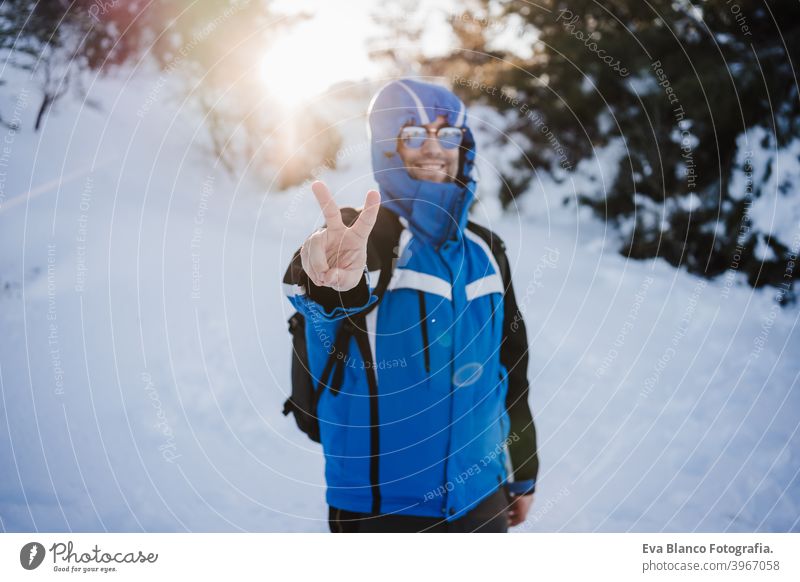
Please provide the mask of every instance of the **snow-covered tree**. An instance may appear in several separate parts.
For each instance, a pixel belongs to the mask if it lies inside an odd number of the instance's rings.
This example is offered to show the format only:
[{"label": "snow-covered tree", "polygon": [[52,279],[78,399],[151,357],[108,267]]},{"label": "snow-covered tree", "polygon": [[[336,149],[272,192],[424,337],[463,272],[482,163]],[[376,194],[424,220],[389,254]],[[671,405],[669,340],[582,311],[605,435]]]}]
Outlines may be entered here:
[{"label": "snow-covered tree", "polygon": [[[461,47],[434,65],[440,75],[469,61],[471,70],[457,87],[465,99],[480,100],[513,114],[508,132],[521,137],[522,151],[505,192],[507,199],[532,190],[533,169],[549,171],[556,181],[567,180],[577,164],[613,141],[621,144],[614,181],[597,191],[577,192],[576,200],[616,226],[622,236],[621,252],[633,258],[661,257],[696,274],[711,277],[743,271],[752,286],[792,284],[799,274],[795,267],[800,213],[795,136],[800,135],[800,105],[795,64],[800,60],[800,5],[796,2],[656,0],[646,3],[620,1],[548,0],[541,2],[481,0],[456,20]],[[775,212],[772,223],[761,209],[768,201]],[[497,40],[506,39],[498,58]],[[476,53],[474,48],[481,45],[493,48]]]}]

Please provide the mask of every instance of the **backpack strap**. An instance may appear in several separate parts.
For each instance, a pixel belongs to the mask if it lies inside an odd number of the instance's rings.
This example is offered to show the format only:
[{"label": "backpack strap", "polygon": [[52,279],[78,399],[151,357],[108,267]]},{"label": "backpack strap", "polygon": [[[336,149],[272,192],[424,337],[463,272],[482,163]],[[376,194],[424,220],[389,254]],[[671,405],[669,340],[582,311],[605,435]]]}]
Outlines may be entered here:
[{"label": "backpack strap", "polygon": [[[369,398],[370,430],[370,487],[372,495],[371,512],[377,514],[381,512],[381,495],[379,479],[380,445],[380,433],[377,383],[374,356],[371,352],[366,324],[366,316],[380,304],[392,278],[397,258],[398,244],[402,226],[394,213],[382,208],[373,231],[375,235],[370,242],[380,262],[380,273],[378,282],[373,292],[379,300],[367,308],[345,319],[336,340],[336,345],[348,349],[351,337],[355,338],[357,348],[364,362]],[[338,390],[342,385],[346,356],[339,361],[334,373],[331,389],[333,393],[334,387]],[[339,334],[344,334],[341,339],[341,344]]]},{"label": "backpack strap", "polygon": [[511,282],[510,271],[508,260],[506,253],[506,245],[499,236],[489,229],[472,221],[468,221],[467,228],[472,232],[478,235],[489,247],[500,269],[500,275],[504,285],[504,289],[507,289]]},{"label": "backpack strap", "polygon": [[351,321],[345,320],[338,331],[335,339],[332,345],[332,351],[322,372],[316,392],[318,396],[326,386],[325,381],[329,376],[333,369],[333,376],[328,386],[334,395],[338,395],[342,385],[344,368],[346,364],[347,351],[349,344],[349,340],[353,332],[353,325]]},{"label": "backpack strap", "polygon": [[351,337],[357,334],[366,336],[365,329],[366,316],[380,304],[391,280],[396,262],[396,251],[402,226],[394,213],[385,209],[381,209],[370,242],[381,267],[378,282],[373,292],[379,299],[367,308],[352,316],[346,317],[338,331],[332,347],[333,349],[323,370],[317,392],[318,396],[325,387],[325,380],[333,373],[329,387],[333,395],[338,395],[341,390]]},{"label": "backpack strap", "polygon": [[[312,377],[308,363],[304,316],[298,311],[289,319],[289,329],[293,337],[292,394],[284,403],[283,416],[293,413],[299,428],[315,442],[320,442],[321,437],[317,411],[318,402],[323,390],[328,387],[334,397],[341,392],[351,339],[356,337],[356,344],[366,364],[371,361],[368,337],[366,333],[366,315],[378,306],[389,286],[393,273],[400,234],[403,228],[396,214],[382,207],[379,211],[375,226],[368,240],[367,255],[367,269],[380,271],[378,282],[373,292],[379,300],[353,316],[345,317],[336,334],[333,344],[333,350],[326,361],[320,379]],[[311,284],[304,279],[298,251],[296,252],[284,278],[284,283]],[[377,457],[371,461],[370,473],[373,477],[373,505],[380,507],[380,493],[377,487]],[[365,364],[371,396],[376,394],[376,378],[372,369]],[[346,208],[341,210],[346,224],[351,224],[357,218],[358,210]],[[375,428],[371,432],[372,450],[377,451],[377,423],[373,422]],[[377,399],[370,401],[371,420],[377,411]]]},{"label": "backpack strap", "polygon": [[380,299],[361,314],[366,315],[379,304],[391,280],[398,257],[400,235],[403,229],[398,216],[390,210],[381,206],[376,219],[376,223],[370,236],[370,245],[380,266],[380,276],[374,292]]},{"label": "backpack strap", "polygon": [[381,496],[379,475],[380,455],[380,430],[378,396],[376,363],[370,347],[369,340],[366,330],[366,316],[364,311],[354,316],[358,322],[354,334],[358,348],[363,359],[368,389],[370,440],[369,471],[370,477],[370,488],[372,496],[371,513],[376,514],[381,513]]}]

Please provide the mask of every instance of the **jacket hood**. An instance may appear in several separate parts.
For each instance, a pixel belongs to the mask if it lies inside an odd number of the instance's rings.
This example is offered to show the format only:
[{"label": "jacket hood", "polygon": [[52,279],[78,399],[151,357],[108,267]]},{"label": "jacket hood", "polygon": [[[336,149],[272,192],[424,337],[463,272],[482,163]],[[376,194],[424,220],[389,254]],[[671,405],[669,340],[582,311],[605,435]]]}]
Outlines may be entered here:
[{"label": "jacket hood", "polygon": [[[467,124],[466,106],[458,97],[445,87],[412,79],[393,80],[381,88],[371,102],[368,113],[372,160],[374,176],[379,186],[383,205],[406,219],[413,234],[436,247],[448,240],[457,239],[466,226],[469,208],[475,195],[474,164],[476,152],[474,138]],[[432,122],[440,115],[444,115],[449,125],[466,129],[460,151],[459,171],[455,181],[448,183],[437,183],[413,179],[408,173],[397,151],[397,139],[402,127],[409,124],[424,125]]]}]

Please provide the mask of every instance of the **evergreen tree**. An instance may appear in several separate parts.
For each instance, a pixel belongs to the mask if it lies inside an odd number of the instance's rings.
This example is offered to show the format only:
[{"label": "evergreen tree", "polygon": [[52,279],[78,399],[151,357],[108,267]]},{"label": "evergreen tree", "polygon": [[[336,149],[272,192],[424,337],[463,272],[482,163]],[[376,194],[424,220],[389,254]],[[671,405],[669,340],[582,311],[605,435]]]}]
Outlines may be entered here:
[{"label": "evergreen tree", "polygon": [[[735,176],[750,172],[749,160],[742,161],[740,136],[750,134],[754,128],[766,128],[775,148],[784,147],[799,134],[800,110],[795,64],[800,60],[800,3],[716,0],[694,4],[684,0],[654,0],[644,3],[615,0],[547,0],[534,4],[521,0],[498,3],[483,0],[481,9],[464,13],[459,21],[484,23],[469,35],[471,46],[490,43],[493,35],[513,29],[536,36],[530,57],[508,49],[497,60],[488,51],[478,60],[470,50],[459,50],[435,64],[439,71],[472,61],[472,77],[496,86],[529,105],[539,117],[519,115],[515,128],[530,143],[517,165],[549,170],[563,180],[570,169],[558,161],[586,159],[611,139],[623,138],[626,149],[615,181],[600,197],[585,195],[578,198],[620,229],[627,241],[621,251],[632,258],[662,257],[672,264],[704,276],[717,276],[731,269],[733,256],[745,257],[734,265],[746,272],[751,285],[782,284],[788,272],[792,280],[797,277],[788,243],[767,233],[747,228],[746,206],[761,194],[758,183],[746,192]],[[491,100],[500,108],[520,108],[504,100]],[[509,194],[518,195],[528,184],[522,180]],[[461,91],[464,98],[476,98],[475,91]],[[553,135],[539,131],[544,123]],[[755,250],[762,242],[768,252]]]},{"label": "evergreen tree", "polygon": [[6,0],[0,4],[0,50],[6,53],[8,65],[30,72],[41,90],[41,99],[34,126],[36,130],[40,129],[46,114],[57,101],[74,89],[82,99],[86,97],[82,84],[82,75],[89,71],[106,71],[128,60],[140,46],[142,26],[130,26],[144,2],[134,1],[112,10],[118,3],[83,0],[42,2],[33,0]]}]

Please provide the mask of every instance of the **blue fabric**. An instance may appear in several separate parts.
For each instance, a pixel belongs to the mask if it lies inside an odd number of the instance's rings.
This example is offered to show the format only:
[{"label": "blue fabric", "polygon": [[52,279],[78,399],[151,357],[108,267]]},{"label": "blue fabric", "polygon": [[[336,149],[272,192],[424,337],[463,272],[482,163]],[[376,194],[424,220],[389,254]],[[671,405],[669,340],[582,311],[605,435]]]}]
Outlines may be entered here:
[{"label": "blue fabric", "polygon": [[[338,321],[343,319],[348,316],[354,315],[365,309],[377,301],[378,297],[372,293],[364,305],[356,307],[349,307],[337,306],[329,310],[313,300],[306,294],[302,294],[289,298],[297,310],[316,321],[322,319],[329,321]],[[371,288],[375,286],[370,280],[369,272],[365,270],[365,275],[367,283]]]},{"label": "blue fabric", "polygon": [[524,480],[522,481],[511,482],[507,484],[508,491],[513,494],[518,495],[524,495],[529,493],[533,493],[535,484],[534,480]]},{"label": "blue fabric", "polygon": [[[379,480],[382,513],[439,517],[451,520],[462,516],[508,480],[506,440],[509,436],[510,421],[504,405],[508,388],[507,372],[500,362],[503,315],[503,296],[499,289],[469,299],[466,292],[469,285],[485,278],[500,280],[488,250],[467,234],[459,239],[445,242],[438,250],[415,236],[408,240],[398,261],[399,284],[424,288],[395,286],[386,291],[371,320],[367,320],[369,334],[374,345],[379,403]],[[370,467],[370,400],[366,369],[355,340],[350,341],[341,391],[335,395],[325,389],[319,398],[318,413],[324,455],[328,505],[369,514],[373,507]],[[342,322],[339,313],[327,313],[305,295],[290,295],[291,304],[306,316],[306,336],[310,372],[318,384],[333,341]],[[430,372],[426,372],[419,293],[424,296]],[[374,300],[375,294],[362,306],[346,310],[351,314],[365,308]],[[429,275],[420,286],[416,274]],[[450,293],[450,300],[440,293]]]},{"label": "blue fabric", "polygon": [[[369,110],[369,123],[373,171],[385,206],[408,220],[413,234],[438,248],[444,241],[455,239],[465,226],[470,205],[474,198],[475,188],[474,176],[475,144],[473,136],[467,125],[466,107],[457,96],[444,87],[411,79],[402,79],[389,82],[374,97]],[[439,183],[417,180],[409,176],[396,149],[400,129],[406,125],[423,125],[434,121],[438,115],[444,115],[450,126],[466,128],[460,152],[459,180],[451,183]]]},{"label": "blue fabric", "polygon": [[[377,377],[380,512],[459,519],[508,480],[507,452],[510,424],[505,405],[509,377],[500,360],[503,326],[503,284],[494,257],[482,239],[465,228],[475,183],[470,178],[475,152],[471,134],[467,131],[462,166],[463,184],[437,184],[410,179],[395,150],[399,129],[406,123],[424,124],[443,113],[451,124],[466,127],[466,112],[457,97],[444,88],[407,79],[389,84],[380,91],[369,108],[374,168],[384,205],[408,220],[408,229],[402,233],[393,281],[377,308],[366,318],[375,367],[367,370],[354,338],[350,341],[341,391],[336,395],[324,389],[318,404],[321,439],[326,462],[327,502],[337,508],[364,513],[372,513],[374,485],[371,473],[371,420],[368,376],[373,370]],[[373,292],[365,305],[327,312],[305,295],[294,291],[288,296],[294,307],[306,316],[306,336],[310,372],[318,383],[343,317],[366,308],[376,300]],[[423,107],[418,107],[407,88],[417,96]]]}]

